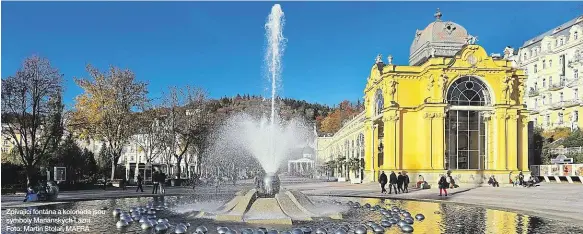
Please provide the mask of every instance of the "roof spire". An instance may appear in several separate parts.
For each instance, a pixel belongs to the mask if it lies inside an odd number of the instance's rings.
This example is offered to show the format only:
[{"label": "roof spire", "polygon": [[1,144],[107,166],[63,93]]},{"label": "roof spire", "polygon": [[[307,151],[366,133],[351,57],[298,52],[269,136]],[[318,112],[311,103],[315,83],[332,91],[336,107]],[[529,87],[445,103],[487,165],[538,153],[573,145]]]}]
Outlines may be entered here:
[{"label": "roof spire", "polygon": [[436,18],[436,21],[441,21],[442,14],[439,8],[437,8],[437,10],[435,14],[434,13],[434,17]]}]

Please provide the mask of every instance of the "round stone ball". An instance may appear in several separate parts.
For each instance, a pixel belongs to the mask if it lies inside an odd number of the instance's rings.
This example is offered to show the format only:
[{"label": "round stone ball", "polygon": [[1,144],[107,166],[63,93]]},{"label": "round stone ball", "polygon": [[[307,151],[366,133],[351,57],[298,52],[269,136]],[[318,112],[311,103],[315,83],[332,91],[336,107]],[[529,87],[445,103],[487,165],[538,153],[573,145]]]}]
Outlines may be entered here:
[{"label": "round stone ball", "polygon": [[373,230],[375,233],[383,233],[385,232],[384,228],[379,226],[375,226]]},{"label": "round stone ball", "polygon": [[280,234],[293,234],[289,231],[285,231]]},{"label": "round stone ball", "polygon": [[372,221],[368,221],[366,225],[370,227],[374,225],[375,223]]},{"label": "round stone ball", "polygon": [[381,207],[382,206],[378,205],[373,206],[376,208],[374,209],[381,209]]},{"label": "round stone ball", "polygon": [[414,217],[419,221],[421,221],[425,219],[425,216],[422,214],[418,214]]},{"label": "round stone ball", "polygon": [[391,224],[397,224],[399,220],[398,220],[394,218],[390,218],[389,221]]},{"label": "round stone ball", "polygon": [[327,233],[326,229],[319,227],[321,228],[317,228],[315,232],[317,234],[327,234]]},{"label": "round stone ball", "polygon": [[148,221],[148,217],[147,216],[143,216],[139,219],[139,223],[143,223]]},{"label": "round stone ball", "polygon": [[220,234],[226,234],[230,229],[226,227],[221,227],[216,231]]},{"label": "round stone ball", "polygon": [[401,220],[400,221],[399,220],[397,224],[400,228],[401,227],[405,225],[407,225],[407,223],[405,221]]},{"label": "round stone ball", "polygon": [[410,233],[413,232],[414,229],[413,228],[411,225],[405,225],[401,227],[401,230],[406,233]]},{"label": "round stone ball", "polygon": [[402,215],[405,217],[411,217],[411,214],[408,212],[404,212]]},{"label": "round stone ball", "polygon": [[389,213],[386,211],[381,210],[380,212],[382,215],[386,215]]},{"label": "round stone ball", "polygon": [[162,233],[166,231],[167,231],[168,227],[165,223],[158,223],[155,227],[155,231],[158,233]]},{"label": "round stone ball", "polygon": [[360,225],[356,227],[355,232],[357,234],[366,234],[367,232],[367,227],[363,225]]},{"label": "round stone ball", "polygon": [[186,226],[182,224],[178,224],[177,226],[176,224],[175,231],[174,233],[177,234],[183,234],[187,232],[187,228]]},{"label": "round stone ball", "polygon": [[116,208],[112,211],[112,215],[115,216],[116,216],[120,215],[121,211],[121,209],[120,208]]},{"label": "round stone ball", "polygon": [[302,229],[298,228],[296,228],[292,230],[291,233],[294,234],[303,234],[304,233]]},{"label": "round stone ball", "polygon": [[388,220],[386,221],[381,221],[381,226],[387,228],[392,226],[392,225]]},{"label": "round stone ball", "polygon": [[261,230],[256,230],[252,233],[255,234],[264,234],[266,233]]},{"label": "round stone ball", "polygon": [[391,218],[383,217],[381,220],[381,222],[386,222],[384,221],[389,222],[389,219]]},{"label": "round stone ball", "polygon": [[253,234],[253,230],[249,228],[245,228],[241,230],[241,233],[244,234]]},{"label": "round stone ball", "polygon": [[231,230],[233,229],[229,230],[224,234],[238,234],[236,230]]},{"label": "round stone ball", "polygon": [[133,219],[129,216],[123,216],[123,219],[121,219],[128,223],[132,223],[133,221]]},{"label": "round stone ball", "polygon": [[268,234],[279,234],[279,231],[277,230],[271,230],[266,233]]},{"label": "round stone ball", "polygon": [[153,225],[149,222],[142,222],[140,226],[142,230],[143,229],[144,230],[152,228]]},{"label": "round stone ball", "polygon": [[353,205],[355,203],[352,201],[348,201],[347,205],[348,204],[349,205]]},{"label": "round stone ball", "polygon": [[129,225],[126,221],[122,220],[118,220],[120,221],[117,221],[116,226],[118,228],[123,228]]},{"label": "round stone ball", "polygon": [[410,225],[414,223],[414,220],[412,218],[408,217],[406,218],[404,218],[403,221],[404,221],[408,224],[410,224]]},{"label": "round stone ball", "polygon": [[261,232],[267,233],[268,229],[267,231],[267,228],[263,227],[259,227],[258,230],[263,231]]},{"label": "round stone ball", "polygon": [[347,231],[342,228],[339,228],[335,230],[334,234],[347,234]]},{"label": "round stone ball", "polygon": [[360,208],[359,205],[353,205],[352,208],[356,209]]},{"label": "round stone ball", "polygon": [[367,203],[363,206],[366,208],[371,208],[371,205],[368,203]]},{"label": "round stone ball", "polygon": [[304,234],[310,234],[312,233],[312,229],[309,227],[304,227],[300,229],[302,230]]},{"label": "round stone ball", "polygon": [[205,226],[198,226],[198,228],[197,226],[195,230],[194,228],[194,232],[200,234],[206,234],[208,231]]}]

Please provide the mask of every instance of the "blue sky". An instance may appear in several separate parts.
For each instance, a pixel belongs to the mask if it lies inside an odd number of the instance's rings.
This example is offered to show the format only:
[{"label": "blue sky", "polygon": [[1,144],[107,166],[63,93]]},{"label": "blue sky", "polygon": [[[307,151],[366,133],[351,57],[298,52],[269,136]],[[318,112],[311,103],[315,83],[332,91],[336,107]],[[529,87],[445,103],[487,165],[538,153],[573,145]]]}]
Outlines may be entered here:
[{"label": "blue sky", "polygon": [[[73,77],[86,77],[85,65],[90,63],[103,70],[112,65],[133,70],[138,79],[149,82],[150,97],[158,97],[168,85],[195,85],[207,89],[212,97],[232,96],[238,93],[266,94],[267,80],[264,75],[263,57],[265,49],[264,24],[274,2],[2,2],[1,78],[13,75],[27,56],[37,54],[47,58],[65,75],[66,83],[65,101],[70,106],[82,91],[73,81]],[[377,53],[382,53],[384,58],[389,54],[393,55],[395,64],[407,64],[410,46],[416,29],[423,29],[432,21],[436,8],[440,8],[443,14],[442,20],[451,20],[465,27],[470,34],[478,36],[478,43],[486,48],[488,53],[501,53],[505,46],[519,47],[524,41],[553,28],[583,13],[583,4],[578,2],[281,2],[286,18],[284,34],[288,41],[283,61],[283,96],[332,105],[345,99],[354,100],[362,97],[367,75]]]}]

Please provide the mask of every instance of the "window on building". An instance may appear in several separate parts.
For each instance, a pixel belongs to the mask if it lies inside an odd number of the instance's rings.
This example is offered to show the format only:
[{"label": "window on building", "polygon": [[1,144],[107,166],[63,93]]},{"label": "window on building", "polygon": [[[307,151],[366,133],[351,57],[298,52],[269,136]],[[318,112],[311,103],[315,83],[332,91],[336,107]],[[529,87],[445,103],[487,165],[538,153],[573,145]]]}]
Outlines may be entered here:
[{"label": "window on building", "polygon": [[543,88],[544,88],[548,87],[546,85],[546,79],[543,78],[542,84]]},{"label": "window on building", "polygon": [[534,107],[537,108],[538,106],[538,98],[535,98]]},{"label": "window on building", "polygon": [[563,92],[560,92],[560,102],[563,102]]},{"label": "window on building", "polygon": [[575,100],[578,100],[579,98],[578,89],[576,88],[574,89],[573,90],[573,95]]},{"label": "window on building", "polygon": [[537,64],[535,64],[534,67],[534,73],[537,73]]},{"label": "window on building", "polygon": [[561,124],[563,123],[563,120],[564,116],[562,112],[559,112],[558,115],[558,123]]},{"label": "window on building", "polygon": [[523,59],[526,60],[527,58],[527,53],[524,53],[523,55]]},{"label": "window on building", "polygon": [[578,38],[578,33],[576,30],[574,33],[574,40],[577,40]]},{"label": "window on building", "polygon": [[573,113],[573,122],[578,122],[578,112],[576,109]]},{"label": "window on building", "polygon": [[538,89],[538,85],[536,81],[534,84],[534,89],[537,90]]},{"label": "window on building", "polygon": [[566,81],[564,76],[561,76],[560,79],[560,84],[563,85],[565,84],[565,80]]},{"label": "window on building", "polygon": [[543,95],[542,100],[543,105],[546,105],[546,96],[544,96]]},{"label": "window on building", "polygon": [[547,125],[547,127],[550,123],[550,116],[548,113],[545,117],[545,125]]},{"label": "window on building", "polygon": [[548,42],[547,45],[547,50],[551,50],[551,42]]},{"label": "window on building", "polygon": [[549,68],[552,68],[552,60],[549,60]]},{"label": "window on building", "polygon": [[564,43],[564,42],[563,38],[560,38],[559,44],[561,47]]},{"label": "window on building", "polygon": [[552,81],[552,76],[549,76],[549,78],[548,82],[549,86],[552,86],[553,82]]},{"label": "window on building", "polygon": [[574,69],[573,72],[573,76],[576,81],[578,78],[578,69]]},{"label": "window on building", "polygon": [[549,94],[548,99],[549,99],[548,102],[550,104],[554,103],[552,101],[552,94]]},{"label": "window on building", "polygon": [[546,67],[546,60],[543,60],[542,63],[542,69],[545,69]]},{"label": "window on building", "polygon": [[535,117],[534,120],[534,124],[537,125],[538,125],[538,117]]}]

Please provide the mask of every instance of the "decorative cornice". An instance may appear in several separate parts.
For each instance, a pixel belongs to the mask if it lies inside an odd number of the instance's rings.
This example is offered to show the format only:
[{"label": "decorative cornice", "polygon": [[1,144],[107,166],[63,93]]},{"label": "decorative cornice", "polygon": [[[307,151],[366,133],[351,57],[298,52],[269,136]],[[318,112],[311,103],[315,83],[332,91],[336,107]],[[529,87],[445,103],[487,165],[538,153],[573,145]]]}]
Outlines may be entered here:
[{"label": "decorative cornice", "polygon": [[383,117],[383,121],[386,122],[395,122],[399,120],[400,119],[399,115],[393,115],[391,116],[387,116]]}]

